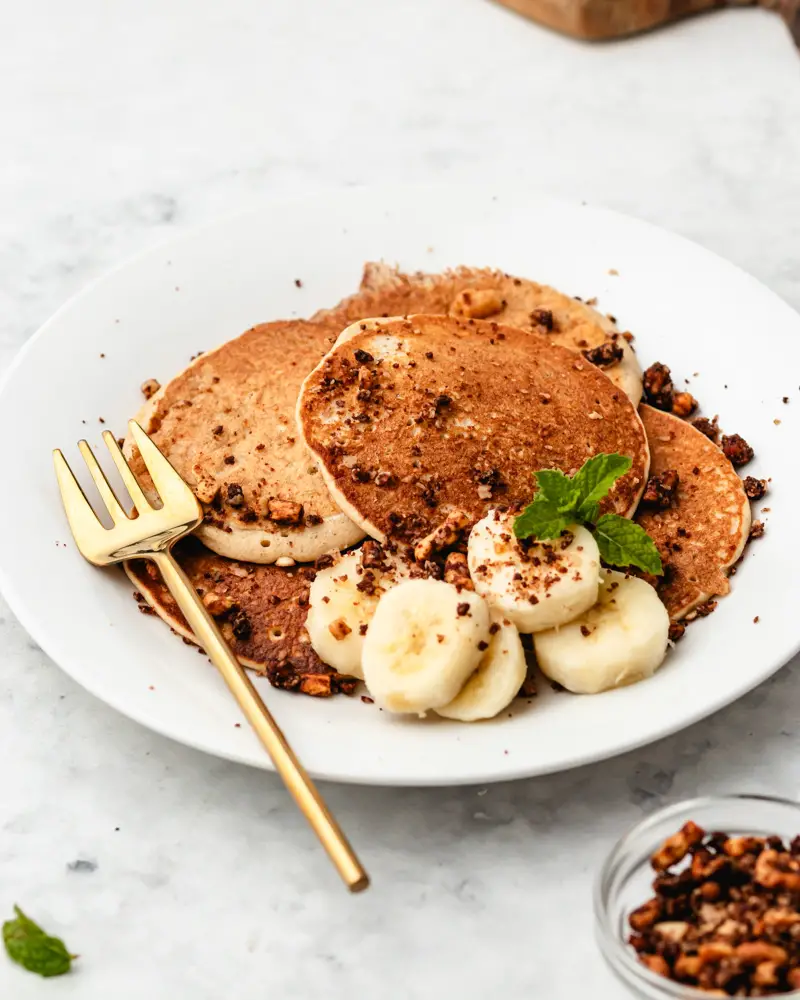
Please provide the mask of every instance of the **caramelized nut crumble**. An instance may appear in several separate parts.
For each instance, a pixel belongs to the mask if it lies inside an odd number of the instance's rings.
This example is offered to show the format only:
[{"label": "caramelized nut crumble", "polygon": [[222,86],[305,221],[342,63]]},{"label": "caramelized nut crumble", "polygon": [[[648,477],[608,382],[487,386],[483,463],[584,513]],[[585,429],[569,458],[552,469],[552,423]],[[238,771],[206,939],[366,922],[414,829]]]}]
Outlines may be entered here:
[{"label": "caramelized nut crumble", "polygon": [[611,367],[620,363],[624,355],[623,348],[615,341],[609,340],[593,348],[582,351],[583,356],[592,364],[598,367],[605,368]]},{"label": "caramelized nut crumble", "polygon": [[150,378],[141,384],[141,390],[146,400],[150,400],[161,387],[160,383],[155,378]]},{"label": "caramelized nut crumble", "polygon": [[444,576],[445,582],[452,584],[460,591],[465,590],[474,590],[474,586],[470,577],[466,555],[460,552],[451,552],[447,557],[445,565]]},{"label": "caramelized nut crumble", "polygon": [[303,514],[303,505],[295,502],[276,499],[271,499],[268,503],[268,515],[269,519],[277,523],[289,525],[298,524],[302,520]]},{"label": "caramelized nut crumble", "polygon": [[743,437],[737,434],[722,436],[721,445],[723,452],[735,467],[740,467],[748,463],[753,458],[754,454],[753,450]]},{"label": "caramelized nut crumble", "polygon": [[646,369],[643,376],[643,388],[645,401],[656,408],[668,411],[672,409],[674,390],[670,370],[666,365],[656,362]]},{"label": "caramelized nut crumble", "polygon": [[432,532],[416,543],[414,550],[414,557],[419,562],[423,562],[431,557],[435,553],[454,546],[461,538],[464,531],[470,523],[470,517],[462,511],[454,510],[449,513],[443,522],[436,527]]},{"label": "caramelized nut crumble", "polygon": [[684,418],[689,416],[697,410],[699,403],[690,393],[684,391],[675,393],[672,402],[672,412],[677,416]]},{"label": "caramelized nut crumble", "polygon": [[766,494],[768,486],[766,479],[758,479],[748,475],[744,480],[744,489],[748,498],[752,500],[759,500]]},{"label": "caramelized nut crumble", "polygon": [[720,433],[718,425],[718,417],[716,416],[711,420],[704,417],[699,417],[692,421],[693,426],[716,444],[719,440]]},{"label": "caramelized nut crumble", "polygon": [[679,484],[679,476],[677,470],[669,469],[657,475],[652,476],[648,481],[640,502],[658,507],[660,509],[667,509],[672,503],[675,498]]},{"label": "caramelized nut crumble", "polygon": [[655,895],[628,916],[632,933],[629,940],[643,965],[660,976],[706,991],[711,995],[751,997],[788,993],[800,986],[800,837],[787,847],[779,837],[730,836],[724,833],[708,834],[691,822],[664,843],[651,860],[658,874],[653,884]]}]

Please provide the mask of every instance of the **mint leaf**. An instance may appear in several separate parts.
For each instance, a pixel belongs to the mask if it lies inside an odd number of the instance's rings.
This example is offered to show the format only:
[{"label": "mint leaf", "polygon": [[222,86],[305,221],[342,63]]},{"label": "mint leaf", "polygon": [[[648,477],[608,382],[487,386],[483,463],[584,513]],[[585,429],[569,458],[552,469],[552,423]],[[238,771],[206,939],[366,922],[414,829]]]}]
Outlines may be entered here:
[{"label": "mint leaf", "polygon": [[632,461],[629,457],[616,453],[600,454],[587,460],[582,467],[571,479],[579,494],[577,504],[582,520],[591,520],[587,513],[591,508],[605,497],[616,481],[631,468]]},{"label": "mint leaf", "polygon": [[558,538],[561,534],[575,519],[562,511],[557,503],[538,497],[514,520],[514,533],[517,538],[534,538],[538,540],[546,540]]},{"label": "mint leaf", "polygon": [[565,511],[571,510],[576,506],[578,499],[578,491],[573,481],[561,471],[556,469],[543,469],[534,474],[538,487],[537,497],[552,502]]},{"label": "mint leaf", "polygon": [[[533,474],[538,488],[533,502],[514,521],[514,532],[517,538],[531,538],[546,540],[557,538],[566,528],[575,523],[594,525],[600,517],[600,501],[605,497],[616,481],[631,468],[632,462],[629,457],[616,453],[593,456],[571,478],[558,469],[544,469]],[[638,558],[640,549],[644,554],[639,557],[654,565],[653,554],[657,555],[654,545],[652,552],[638,537],[629,539],[625,536],[632,547],[634,557]],[[634,559],[625,564],[606,559],[614,565],[638,565]],[[610,552],[616,540],[615,536],[606,540]],[[649,536],[637,527],[633,526],[649,541]],[[610,532],[619,534],[621,529],[609,528]]]},{"label": "mint leaf", "polygon": [[634,566],[647,573],[659,575],[663,572],[662,563],[657,549],[652,539],[639,525],[616,514],[605,514],[598,521],[593,533],[599,549],[601,557],[607,564],[623,568]]},{"label": "mint leaf", "polygon": [[27,970],[45,977],[53,977],[69,972],[73,958],[78,957],[70,955],[62,940],[47,935],[36,923],[31,920],[15,904],[14,909],[16,918],[3,923],[2,928],[3,941],[9,957]]}]

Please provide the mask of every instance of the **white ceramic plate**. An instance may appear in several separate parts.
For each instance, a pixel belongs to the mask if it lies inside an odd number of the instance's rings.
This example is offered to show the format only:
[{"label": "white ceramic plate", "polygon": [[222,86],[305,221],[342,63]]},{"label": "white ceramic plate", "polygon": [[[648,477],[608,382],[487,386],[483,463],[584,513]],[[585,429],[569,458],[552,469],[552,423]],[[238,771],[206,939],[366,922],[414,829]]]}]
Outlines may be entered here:
[{"label": "white ceramic plate", "polygon": [[122,571],[93,569],[80,558],[69,535],[52,472],[50,449],[59,444],[80,468],[75,442],[81,435],[100,443],[100,416],[119,435],[140,404],[139,384],[151,376],[166,382],[199,350],[213,347],[261,320],[309,314],[356,289],[364,260],[385,258],[409,268],[434,270],[457,264],[493,265],[589,298],[635,333],[642,363],[664,360],[728,431],[742,433],[757,449],[751,473],[772,478],[766,536],[749,548],[732,590],[713,616],[694,624],[654,680],[592,698],[542,691],[540,697],[487,724],[393,719],[356,697],[315,700],[260,687],[308,769],[317,776],[351,782],[418,785],[486,782],[550,772],[617,754],[685,727],[738,697],[778,669],[800,646],[796,577],[800,554],[794,511],[800,486],[797,452],[800,423],[800,317],[761,285],[726,262],[679,237],[606,211],[539,200],[521,190],[438,188],[351,189],[345,193],[270,206],[202,229],[127,263],[68,303],[33,337],[11,368],[0,395],[0,465],[9,477],[0,495],[0,520],[6,527],[0,558],[0,585],[14,612],[42,648],[76,680],[108,704],[154,730],[222,757],[268,768],[266,756],[240,717],[237,707],[209,662],[173,637],[159,620],[138,613]]}]

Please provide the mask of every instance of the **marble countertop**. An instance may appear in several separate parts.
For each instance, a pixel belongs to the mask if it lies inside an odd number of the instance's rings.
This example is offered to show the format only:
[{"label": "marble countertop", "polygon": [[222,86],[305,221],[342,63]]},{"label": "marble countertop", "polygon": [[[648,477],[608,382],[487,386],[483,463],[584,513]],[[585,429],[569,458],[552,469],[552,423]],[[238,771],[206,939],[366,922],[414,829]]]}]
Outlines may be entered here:
[{"label": "marble countertop", "polygon": [[[0,36],[0,234],[0,368],[62,301],[104,270],[169,235],[260,199],[384,180],[514,177],[543,192],[605,204],[676,230],[727,256],[800,308],[800,61],[780,20],[759,10],[729,10],[621,44],[590,47],[545,32],[485,0],[408,0],[401,6],[363,0],[146,0],[111,5],[103,0],[32,0],[16,5]],[[98,1000],[194,1000],[386,997],[392,1000],[498,996],[570,1000],[623,998],[592,943],[591,878],[613,839],[650,809],[699,792],[757,789],[795,797],[800,789],[797,720],[800,715],[800,663],[796,662],[736,705],[672,738],[607,763],[539,779],[485,788],[390,790],[329,786],[324,792],[373,872],[375,886],[364,897],[348,898],[276,779],[173,744],[124,719],[79,689],[37,648],[0,602],[0,919],[18,902],[82,955],[73,975],[47,983],[0,959],[0,995],[17,1000],[54,996]]]}]

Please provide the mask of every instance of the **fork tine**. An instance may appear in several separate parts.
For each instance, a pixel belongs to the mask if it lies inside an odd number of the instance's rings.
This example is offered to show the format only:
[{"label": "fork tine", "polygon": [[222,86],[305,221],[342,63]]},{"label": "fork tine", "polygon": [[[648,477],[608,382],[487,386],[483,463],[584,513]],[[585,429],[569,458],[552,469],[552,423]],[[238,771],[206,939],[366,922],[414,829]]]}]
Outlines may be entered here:
[{"label": "fork tine", "polygon": [[53,455],[55,470],[63,504],[71,530],[80,551],[85,554],[86,542],[98,538],[98,532],[105,532],[105,528],[97,517],[60,449],[55,449]]},{"label": "fork tine", "polygon": [[86,441],[81,439],[78,446],[100,495],[108,510],[114,524],[127,519],[127,515],[120,504],[94,454]]},{"label": "fork tine", "polygon": [[193,497],[191,491],[179,474],[141,427],[135,420],[130,420],[129,428],[143,460],[160,496],[165,505],[170,501],[184,500],[189,496]]},{"label": "fork tine", "polygon": [[138,513],[142,514],[152,509],[139,484],[129,466],[111,431],[103,431],[103,439],[107,447]]}]

